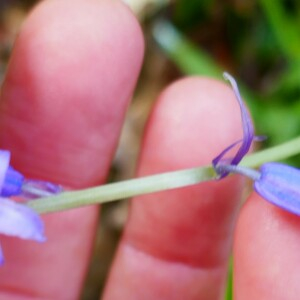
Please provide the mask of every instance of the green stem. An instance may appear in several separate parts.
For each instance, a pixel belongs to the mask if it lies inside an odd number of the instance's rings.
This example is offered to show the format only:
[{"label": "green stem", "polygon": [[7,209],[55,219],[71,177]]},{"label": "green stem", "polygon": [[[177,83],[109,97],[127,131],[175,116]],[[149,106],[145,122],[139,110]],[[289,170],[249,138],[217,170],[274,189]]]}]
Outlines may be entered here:
[{"label": "green stem", "polygon": [[[45,213],[65,210],[82,206],[113,201],[140,195],[150,193],[192,185],[215,179],[217,175],[211,166],[206,166],[183,170],[170,172],[114,183],[103,185],[98,187],[90,188],[78,191],[66,192],[57,195],[30,201],[26,204],[40,213]],[[240,165],[250,167],[257,167],[263,163],[285,159],[300,152],[300,137],[275,147],[247,156]]]},{"label": "green stem", "polygon": [[283,160],[300,153],[300,136],[289,141],[284,143],[265,150],[257,152],[253,154],[249,155],[241,162],[241,166],[250,167],[257,167],[263,164],[264,163],[275,161],[279,161]]},{"label": "green stem", "polygon": [[30,201],[26,204],[38,212],[42,213],[58,211],[98,203],[103,203],[154,192],[187,186],[210,180],[217,176],[213,168],[211,167],[201,167],[197,168],[171,172],[150,176],[128,180],[126,181],[108,184],[97,187],[85,189],[79,191],[67,192],[54,196]]}]

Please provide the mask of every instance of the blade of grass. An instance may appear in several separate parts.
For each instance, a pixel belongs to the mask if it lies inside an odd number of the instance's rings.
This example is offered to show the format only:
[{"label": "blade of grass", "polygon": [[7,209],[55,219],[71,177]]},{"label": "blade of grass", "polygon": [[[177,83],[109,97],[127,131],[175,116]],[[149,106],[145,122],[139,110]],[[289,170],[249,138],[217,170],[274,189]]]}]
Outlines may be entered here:
[{"label": "blade of grass", "polygon": [[[153,28],[153,35],[155,40],[170,60],[172,60],[183,73],[189,75],[199,75],[206,76],[221,80],[223,81],[223,75],[224,68],[216,63],[212,57],[200,48],[191,42],[183,35],[168,21],[164,20],[157,21]],[[264,102],[260,101],[259,97],[248,89],[242,84],[239,83],[239,87],[243,96],[249,107],[255,120],[257,115],[258,116],[263,113],[265,106]]]},{"label": "blade of grass", "polygon": [[287,59],[291,62],[300,61],[300,40],[297,21],[290,16],[285,13],[283,7],[283,1],[273,0],[260,0],[259,2],[263,11],[265,15],[268,20],[272,30],[278,41],[279,45]]},{"label": "blade of grass", "polygon": [[175,63],[183,73],[192,75],[195,74],[199,75],[203,75],[223,80],[223,69],[217,65],[211,57],[203,51],[199,50],[199,48],[190,42],[168,21],[161,20],[156,22],[153,28],[153,34],[156,41],[172,61],[176,62]]},{"label": "blade of grass", "polygon": [[228,270],[227,281],[227,285],[225,295],[225,300],[232,300],[233,298],[233,260],[231,256],[229,263]]}]

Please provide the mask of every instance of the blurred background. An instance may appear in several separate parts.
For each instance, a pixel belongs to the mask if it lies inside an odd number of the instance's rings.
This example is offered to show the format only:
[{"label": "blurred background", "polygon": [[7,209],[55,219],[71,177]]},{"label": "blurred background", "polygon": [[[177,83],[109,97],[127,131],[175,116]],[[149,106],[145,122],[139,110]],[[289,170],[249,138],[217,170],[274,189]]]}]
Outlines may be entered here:
[{"label": "blurred background", "polygon": [[[146,43],[145,61],[135,95],[128,113],[118,150],[111,170],[110,179],[116,181],[133,177],[141,136],[147,117],[155,99],[161,90],[169,83],[180,77],[188,75],[203,75],[222,79],[222,71],[227,70],[238,80],[243,96],[251,111],[256,127],[256,134],[268,135],[268,139],[259,147],[268,147],[288,140],[300,133],[300,1],[294,0],[169,0],[124,0],[132,9],[140,21],[144,31]],[[128,200],[102,206],[102,215],[96,240],[94,253],[82,297],[85,300],[98,299],[102,291],[110,264],[127,215]],[[2,81],[12,47],[21,24],[31,8],[36,4],[36,0],[0,0],[0,82]],[[300,167],[300,155],[288,161],[294,165]]]}]

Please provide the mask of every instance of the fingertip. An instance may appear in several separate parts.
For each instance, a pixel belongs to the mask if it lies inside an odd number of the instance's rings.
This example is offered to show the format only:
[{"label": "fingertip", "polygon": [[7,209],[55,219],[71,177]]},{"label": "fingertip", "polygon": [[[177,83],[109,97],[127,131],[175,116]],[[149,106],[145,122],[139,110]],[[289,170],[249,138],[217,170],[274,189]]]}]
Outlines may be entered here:
[{"label": "fingertip", "polygon": [[66,1],[43,1],[35,9],[24,24],[16,43],[2,91],[0,114],[0,146],[12,150],[12,164],[28,176],[50,180],[74,187],[81,187],[94,184],[104,180],[115,150],[126,110],[137,80],[142,62],[144,43],[140,26],[128,8],[119,1],[75,0],[77,1],[64,0]]},{"label": "fingertip", "polygon": [[[238,208],[243,180],[236,175],[221,181],[213,181],[192,186],[138,197],[133,200],[128,222],[109,280],[105,296],[109,299],[114,297],[116,288],[130,296],[143,293],[147,299],[155,298],[162,290],[166,292],[164,298],[182,299],[185,297],[192,299],[215,299],[221,296],[226,275],[227,261],[230,253],[233,229]],[[140,176],[210,164],[212,160],[222,149],[240,138],[242,133],[240,112],[232,91],[228,86],[215,80],[201,77],[190,77],[178,81],[166,88],[159,97],[152,112],[145,132],[138,170]],[[133,259],[134,253],[142,253],[145,264],[141,261],[137,264]],[[178,276],[184,267],[186,276],[178,281]],[[164,266],[164,277],[158,277],[162,266]],[[122,274],[126,274],[127,282],[122,281]],[[151,266],[147,265],[147,261],[151,261]],[[172,285],[172,294],[169,290]]]},{"label": "fingertip", "polygon": [[[145,134],[138,171],[140,176],[210,164],[215,155],[226,146],[239,138],[242,131],[239,125],[241,121],[239,108],[235,101],[234,94],[228,86],[221,82],[212,79],[200,77],[189,77],[175,82],[164,90],[158,99],[150,118]],[[134,200],[126,232],[128,240],[137,247],[154,253],[168,259],[175,259],[197,265],[217,265],[227,259],[228,245],[218,247],[218,242],[223,243],[224,239],[202,242],[196,237],[214,232],[214,236],[228,235],[229,239],[238,206],[237,204],[243,181],[238,176],[217,182],[214,181],[180,189],[139,197]],[[186,248],[184,243],[180,243],[181,238],[192,244]],[[157,235],[161,227],[167,229]],[[195,227],[201,221],[201,228]]]},{"label": "fingertip", "polygon": [[[12,163],[14,167],[30,178],[44,179],[75,188],[80,188],[104,182],[115,150],[126,110],[137,80],[142,62],[144,44],[141,29],[129,9],[120,1],[100,0],[76,0],[52,1],[40,2],[25,22],[17,39],[1,93],[0,118],[0,147],[12,151]],[[0,296],[18,297],[25,292],[28,297],[55,299],[76,299],[80,293],[92,248],[92,243],[97,223],[98,210],[94,205],[61,213],[50,214],[44,217],[48,242],[42,245],[34,243],[3,238],[1,241],[6,251],[7,264],[0,270],[1,286]]]},{"label": "fingertip", "polygon": [[255,193],[253,193],[249,198],[240,213],[236,229],[234,248],[234,286],[236,299],[288,299],[297,299],[294,295],[299,295],[300,291],[298,282],[300,261],[299,260],[300,239],[299,235],[300,225],[300,218],[273,205]]},{"label": "fingertip", "polygon": [[[212,159],[224,148],[241,137],[242,133],[240,113],[231,88],[225,83],[210,78],[200,77],[188,77],[180,80],[173,83],[162,92],[156,104],[149,120],[147,133],[144,143],[141,160],[145,161],[140,167],[140,172],[144,174],[149,173],[146,169],[150,166],[151,172],[164,171],[170,169],[187,168],[211,163]],[[170,167],[165,166],[170,160]],[[159,163],[153,165],[156,160]],[[155,145],[155,149],[151,145]]]}]

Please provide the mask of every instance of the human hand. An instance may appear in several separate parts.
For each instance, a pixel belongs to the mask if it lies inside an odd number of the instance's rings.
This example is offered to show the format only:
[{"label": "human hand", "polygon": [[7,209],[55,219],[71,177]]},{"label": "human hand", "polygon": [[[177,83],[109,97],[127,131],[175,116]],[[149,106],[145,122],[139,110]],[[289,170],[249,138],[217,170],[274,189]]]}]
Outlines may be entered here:
[{"label": "human hand", "polygon": [[[117,1],[75,0],[45,1],[30,15],[17,40],[2,91],[0,113],[0,147],[11,150],[13,166],[29,177],[45,179],[75,188],[82,188],[104,182],[115,150],[126,109],[139,73],[143,55],[143,37],[138,24],[127,8]],[[103,299],[222,299],[235,223],[238,218],[235,235],[234,252],[235,265],[234,274],[236,299],[298,299],[299,290],[296,269],[299,258],[299,218],[282,211],[252,194],[239,215],[239,210],[243,181],[239,176],[233,176],[218,182],[211,182],[190,187],[139,197],[133,200],[130,216],[109,278]],[[241,136],[239,109],[230,88],[214,80],[194,77],[175,82],[162,93],[154,108],[145,133],[138,170],[139,176],[208,164],[226,146]],[[88,263],[99,210],[93,206],[44,216],[48,241],[42,245],[1,237],[6,259],[5,265],[0,268],[0,298],[75,299],[79,296]]]}]

